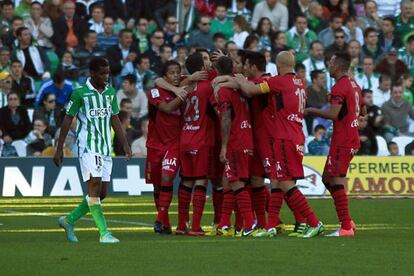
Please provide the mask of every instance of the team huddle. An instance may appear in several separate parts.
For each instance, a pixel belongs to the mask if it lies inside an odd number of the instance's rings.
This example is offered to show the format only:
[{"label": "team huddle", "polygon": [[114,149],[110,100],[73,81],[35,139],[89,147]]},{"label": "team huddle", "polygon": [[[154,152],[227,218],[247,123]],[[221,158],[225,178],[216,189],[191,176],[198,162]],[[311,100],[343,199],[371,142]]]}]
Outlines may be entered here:
[{"label": "team huddle", "polygon": [[[147,142],[146,181],[154,185],[154,200],[158,213],[154,227],[155,233],[172,234],[169,211],[173,195],[173,180],[179,171],[181,180],[178,192],[178,223],[175,234],[199,236],[234,236],[273,237],[286,229],[280,218],[280,210],[284,200],[296,218],[295,230],[288,235],[306,238],[314,237],[324,232],[324,226],[315,214],[304,196],[295,185],[296,181],[305,177],[302,164],[305,138],[302,129],[302,123],[305,113],[333,120],[334,130],[330,149],[323,175],[323,182],[332,195],[341,227],[329,236],[354,236],[355,226],[349,213],[348,200],[344,187],[346,174],[351,160],[359,148],[358,119],[365,115],[360,88],[349,75],[350,57],[345,53],[336,53],[329,62],[329,73],[337,81],[329,96],[330,108],[326,110],[307,108],[304,81],[294,73],[295,57],[289,52],[280,52],[276,60],[279,76],[271,77],[265,74],[265,57],[258,52],[239,51],[237,55],[225,56],[221,53],[212,53],[213,64],[207,50],[198,49],[186,59],[185,67],[191,76],[182,77],[180,64],[172,61],[165,63],[161,79],[156,80],[157,87],[148,91],[149,109],[149,130]],[[213,184],[214,228],[212,232],[204,232],[200,224],[204,209],[208,179]],[[264,178],[270,178],[271,191],[264,184]],[[193,211],[190,227],[190,210],[191,198]],[[234,211],[235,217],[234,225],[231,220]]]}]

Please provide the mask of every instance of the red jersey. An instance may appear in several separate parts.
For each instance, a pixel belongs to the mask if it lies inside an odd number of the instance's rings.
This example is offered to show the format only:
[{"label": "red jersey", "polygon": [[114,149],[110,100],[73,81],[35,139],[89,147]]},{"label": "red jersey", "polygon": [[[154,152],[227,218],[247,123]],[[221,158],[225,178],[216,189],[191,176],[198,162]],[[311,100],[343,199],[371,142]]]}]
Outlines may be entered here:
[{"label": "red jersey", "polygon": [[352,148],[357,149],[360,147],[360,142],[358,129],[359,125],[359,121],[358,120],[360,111],[363,104],[363,99],[360,87],[357,84],[353,79],[348,76],[342,76],[332,88],[330,99],[330,104],[335,105],[342,105],[342,106],[337,119],[333,123],[333,132],[331,146]]},{"label": "red jersey", "polygon": [[158,110],[158,105],[162,103],[168,103],[176,98],[175,93],[156,87],[147,92],[149,115],[148,137],[146,144],[148,148],[164,149],[176,144],[178,147],[182,125],[182,117],[181,106],[169,114]]},{"label": "red jersey", "polygon": [[230,135],[228,142],[228,148],[231,148],[233,150],[253,150],[253,145],[252,130],[248,103],[246,99],[242,97],[240,93],[233,89],[225,88],[220,88],[218,92],[218,102],[220,113],[221,115],[224,111],[231,110],[231,121],[232,119]]},{"label": "red jersey", "polygon": [[271,77],[261,84],[263,92],[270,92],[268,96],[269,102],[268,107],[263,114],[264,122],[271,137],[278,139],[290,140],[299,145],[303,145],[305,140],[304,136],[302,123],[303,119],[303,113],[306,101],[306,94],[303,80],[292,73]]},{"label": "red jersey", "polygon": [[186,105],[183,118],[183,124],[180,141],[180,145],[181,149],[186,150],[200,149],[202,147],[211,145],[209,127],[211,127],[212,122],[211,122],[214,112],[210,102],[211,97],[213,97],[213,90],[210,81],[206,80],[204,81],[199,81],[192,92],[187,95],[186,101]]},{"label": "red jersey", "polygon": [[[258,95],[251,98],[252,119],[254,131],[255,140],[258,141],[261,139],[259,138],[263,136],[263,131],[266,131],[265,126],[263,119],[263,113],[266,108],[267,108],[268,104],[268,95]],[[269,74],[265,74],[257,78],[252,78],[248,80],[252,82],[256,84],[260,83],[264,81],[270,77],[270,75]]]}]

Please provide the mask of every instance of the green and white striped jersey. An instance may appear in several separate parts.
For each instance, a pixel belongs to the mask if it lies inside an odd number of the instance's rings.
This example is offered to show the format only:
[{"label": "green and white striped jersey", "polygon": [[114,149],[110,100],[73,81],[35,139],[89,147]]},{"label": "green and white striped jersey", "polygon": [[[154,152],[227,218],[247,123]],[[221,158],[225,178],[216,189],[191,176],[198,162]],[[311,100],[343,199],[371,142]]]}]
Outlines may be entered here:
[{"label": "green and white striped jersey", "polygon": [[88,79],[85,85],[73,91],[70,102],[67,107],[67,114],[71,116],[77,116],[78,120],[77,131],[77,144],[79,148],[79,156],[82,156],[86,152],[98,153],[107,156],[111,156],[112,141],[111,138],[111,116],[119,113],[119,108],[115,89],[109,86],[100,94],[93,86]]},{"label": "green and white striped jersey", "polygon": [[405,47],[399,50],[399,59],[403,61],[407,66],[410,71],[413,67],[414,69],[414,55],[412,55],[408,52],[406,48]]}]

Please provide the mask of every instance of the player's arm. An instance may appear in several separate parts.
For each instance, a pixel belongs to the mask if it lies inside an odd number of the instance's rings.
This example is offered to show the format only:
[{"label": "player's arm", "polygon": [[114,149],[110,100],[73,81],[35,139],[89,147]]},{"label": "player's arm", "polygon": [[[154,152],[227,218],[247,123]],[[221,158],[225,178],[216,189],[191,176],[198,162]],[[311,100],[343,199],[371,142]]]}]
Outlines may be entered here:
[{"label": "player's arm", "polygon": [[221,113],[222,118],[221,119],[221,130],[222,142],[220,154],[220,161],[224,163],[225,162],[227,161],[226,154],[227,156],[227,148],[228,140],[230,135],[231,127],[231,111],[232,110],[228,109]]},{"label": "player's arm", "polygon": [[168,102],[162,102],[157,106],[158,110],[159,110],[165,113],[171,113],[174,111],[183,103],[184,99],[181,98],[177,96],[175,99],[167,103]]},{"label": "player's arm", "polygon": [[332,120],[337,120],[338,116],[342,106],[342,104],[330,104],[328,110],[323,110],[311,107],[305,109],[304,115],[314,115],[314,116]]},{"label": "player's arm", "polygon": [[129,144],[128,144],[124,130],[122,128],[121,123],[117,114],[115,114],[111,116],[111,123],[113,130],[114,128],[115,135],[119,138],[120,142],[123,146],[123,150],[124,150],[126,156],[126,160],[130,160],[132,155],[132,153]]},{"label": "player's arm", "polygon": [[63,148],[66,137],[70,129],[70,126],[74,117],[70,115],[66,114],[64,118],[61,127],[60,133],[58,138],[56,151],[53,158],[54,164],[59,168],[63,161]]},{"label": "player's arm", "polygon": [[155,81],[155,85],[159,87],[172,92],[178,97],[184,98],[186,96],[186,92],[184,88],[185,87],[178,87],[171,84],[166,81],[165,79],[161,78],[157,78]]},{"label": "player's arm", "polygon": [[221,87],[225,87],[230,88],[237,89],[241,90],[242,94],[247,97],[251,97],[257,95],[270,92],[270,90],[269,86],[267,82],[265,82],[258,84],[254,84],[254,83],[247,80],[243,75],[239,74],[238,74],[234,76],[236,77],[222,76],[218,77],[213,81],[213,85],[218,85]]}]

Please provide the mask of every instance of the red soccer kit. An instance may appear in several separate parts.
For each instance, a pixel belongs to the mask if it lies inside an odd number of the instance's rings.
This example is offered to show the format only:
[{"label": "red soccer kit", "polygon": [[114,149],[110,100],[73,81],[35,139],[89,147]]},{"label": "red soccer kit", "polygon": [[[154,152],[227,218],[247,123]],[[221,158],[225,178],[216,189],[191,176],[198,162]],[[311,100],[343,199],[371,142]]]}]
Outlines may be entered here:
[{"label": "red soccer kit", "polygon": [[167,103],[175,99],[177,97],[171,92],[158,87],[147,92],[147,96],[149,105],[149,115],[148,136],[146,146],[147,146],[146,173],[146,182],[158,185],[161,183],[161,174],[169,175],[173,177],[175,176],[179,168],[179,143],[182,125],[182,110],[179,108],[170,113],[163,112],[158,109],[158,105],[162,103]]},{"label": "red soccer kit", "polygon": [[354,154],[358,151],[360,144],[358,128],[359,124],[358,120],[361,108],[363,104],[363,100],[360,88],[354,80],[348,76],[342,76],[333,87],[330,98],[330,104],[333,105],[343,105],[342,106],[337,119],[333,123],[333,132],[329,154],[323,171],[332,177],[345,177],[350,163]]},{"label": "red soccer kit", "polygon": [[275,162],[271,169],[270,174],[271,179],[284,180],[294,180],[303,178],[303,168],[302,164],[303,156],[304,135],[302,130],[303,112],[305,107],[306,97],[305,87],[303,81],[293,73],[289,73],[281,76],[272,77],[261,83],[260,85],[262,92],[266,93],[270,92],[269,97],[269,104],[263,115],[264,122],[270,135],[274,140],[272,149]]},{"label": "red soccer kit", "polygon": [[228,162],[225,164],[224,173],[229,182],[248,179],[250,177],[249,172],[249,160],[253,150],[253,141],[251,123],[248,102],[239,92],[233,89],[225,88],[220,88],[218,92],[218,103],[221,116],[223,112],[230,110],[231,116],[231,128],[227,146],[227,157]]},{"label": "red soccer kit", "polygon": [[213,90],[210,81],[207,80],[198,82],[192,92],[188,94],[186,101],[186,105],[183,118],[184,122],[182,128],[180,140],[180,148],[181,174],[184,178],[199,179],[207,178],[209,166],[209,156],[211,148],[211,142],[210,129],[212,126],[212,116],[215,116],[213,108],[210,103],[210,100],[213,95]]}]

